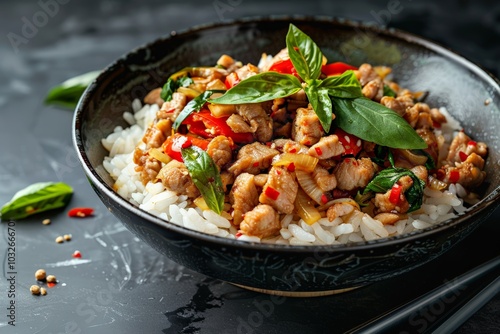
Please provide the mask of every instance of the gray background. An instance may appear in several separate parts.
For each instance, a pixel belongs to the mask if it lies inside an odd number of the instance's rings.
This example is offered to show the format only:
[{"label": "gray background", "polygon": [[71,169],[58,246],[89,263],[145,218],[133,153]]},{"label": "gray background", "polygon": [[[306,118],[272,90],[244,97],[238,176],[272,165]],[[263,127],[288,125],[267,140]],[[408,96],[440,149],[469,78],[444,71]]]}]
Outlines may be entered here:
[{"label": "gray background", "polygon": [[[175,30],[182,30],[194,25],[256,15],[281,14],[328,15],[395,27],[426,37],[460,53],[496,75],[500,74],[500,6],[494,1],[393,1],[307,1],[299,3],[287,1],[218,0],[212,1],[69,1],[1,1],[0,9],[0,203],[6,203],[17,190],[37,181],[64,181],[76,189],[70,206],[89,206],[97,209],[94,217],[80,220],[68,219],[62,210],[16,222],[16,327],[7,326],[8,291],[6,261],[7,223],[1,223],[0,329],[1,333],[317,333],[344,332],[443,283],[498,254],[499,210],[467,239],[442,257],[408,274],[342,295],[309,299],[287,299],[278,303],[268,296],[249,292],[193,272],[174,263],[138,240],[104,207],[90,187],[77,160],[71,141],[72,111],[44,105],[43,100],[49,88],[71,77],[92,70],[101,69],[129,50]],[[466,287],[456,293],[456,297],[441,301],[403,324],[397,331],[422,332],[443,317],[459,301],[478,289],[482,285]],[[498,295],[459,329],[459,333],[500,333],[499,313],[500,301]],[[34,273],[40,267],[58,276],[59,284],[43,297],[34,297],[29,292],[29,286],[35,283]],[[55,236],[72,233],[73,241],[56,245]],[[77,249],[82,252],[83,258],[77,261],[70,256]],[[41,219],[52,218],[52,225],[42,226]]]}]

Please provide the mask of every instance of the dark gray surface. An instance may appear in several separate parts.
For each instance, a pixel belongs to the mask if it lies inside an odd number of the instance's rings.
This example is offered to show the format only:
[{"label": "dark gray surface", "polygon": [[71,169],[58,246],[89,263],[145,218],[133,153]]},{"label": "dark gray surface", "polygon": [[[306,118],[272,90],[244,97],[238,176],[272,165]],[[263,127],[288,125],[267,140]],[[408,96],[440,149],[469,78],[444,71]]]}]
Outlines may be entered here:
[{"label": "dark gray surface", "polygon": [[[72,76],[91,70],[102,68],[129,50],[174,30],[182,30],[193,25],[252,15],[283,14],[330,15],[385,24],[412,32],[434,40],[459,52],[497,75],[500,71],[500,7],[493,2],[451,1],[432,4],[428,1],[352,1],[343,4],[326,1],[311,1],[300,3],[235,0],[195,1],[84,1],[4,1],[0,3],[0,23],[2,39],[0,49],[0,204],[8,201],[17,190],[36,181],[64,181],[76,189],[70,206],[89,206],[97,209],[94,217],[81,220],[66,218],[66,209],[15,222],[16,244],[16,323],[16,327],[8,326],[8,293],[6,257],[7,223],[1,223],[2,239],[0,245],[2,272],[0,284],[0,333],[325,333],[346,331],[447,281],[498,254],[499,210],[469,237],[442,257],[403,276],[340,295],[310,299],[276,298],[247,291],[193,272],[172,262],[138,240],[116,220],[101,203],[89,185],[78,163],[71,141],[71,111],[45,106],[42,101],[49,88]],[[453,297],[435,305],[412,318],[399,330],[422,333],[479,286],[467,286]],[[459,329],[459,333],[500,333],[500,300],[497,296]],[[29,292],[29,285],[36,283],[34,273],[40,267],[58,276],[59,284],[42,297],[34,297]],[[54,243],[55,236],[72,233],[73,240],[62,244]],[[77,261],[70,256],[78,248],[83,258]],[[54,223],[45,227],[40,221],[49,216]],[[38,24],[31,31],[27,22]],[[13,34],[20,37],[15,44]]]}]

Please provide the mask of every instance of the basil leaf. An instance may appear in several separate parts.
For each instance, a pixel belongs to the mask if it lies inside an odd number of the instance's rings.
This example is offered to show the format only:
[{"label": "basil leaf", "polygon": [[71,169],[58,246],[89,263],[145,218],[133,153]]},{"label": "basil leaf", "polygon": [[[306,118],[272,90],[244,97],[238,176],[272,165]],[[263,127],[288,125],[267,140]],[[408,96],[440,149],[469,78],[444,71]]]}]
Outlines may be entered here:
[{"label": "basil leaf", "polygon": [[376,144],[393,148],[410,149],[422,149],[427,147],[426,143],[404,119],[392,110],[378,103],[363,97],[363,98],[348,99],[332,98],[335,107],[336,119],[336,124],[345,131],[359,137],[364,140],[376,143]]},{"label": "basil leaf", "polygon": [[193,80],[189,77],[187,76],[183,76],[185,77],[180,77],[177,79],[173,79],[171,76],[164,85],[160,94],[160,97],[165,101],[170,101],[172,98],[173,93],[180,87],[187,87],[192,84],[193,84]]},{"label": "basil leaf", "polygon": [[196,146],[192,146],[190,147],[181,149],[182,157],[192,179],[195,185],[200,192],[208,206],[211,210],[219,214],[222,212],[224,203],[224,191],[222,182],[219,171],[214,162],[207,152]]},{"label": "basil leaf", "polygon": [[255,103],[267,101],[277,98],[283,98],[298,92],[302,87],[301,83],[295,76],[287,74],[282,74],[275,72],[265,72],[249,77],[243,80],[235,86],[230,89],[222,96],[209,101],[218,104],[236,104]]},{"label": "basil leaf", "polygon": [[383,90],[383,96],[396,97],[397,95],[395,91],[391,89],[388,85],[384,85]]},{"label": "basil leaf", "polygon": [[176,118],[173,124],[173,129],[176,131],[181,124],[191,113],[195,112],[199,112],[208,100],[212,94],[217,93],[221,93],[225,91],[221,90],[207,90],[193,99],[188,103],[186,105]]},{"label": "basil leaf", "polygon": [[425,185],[425,182],[417,177],[411,170],[403,168],[387,168],[378,173],[370,183],[366,187],[363,192],[364,195],[371,191],[379,193],[384,193],[391,189],[396,182],[403,176],[411,176],[413,183],[411,187],[405,191],[405,195],[406,199],[410,205],[408,212],[415,211],[421,207],[423,199],[423,193]]},{"label": "basil leaf", "polygon": [[349,70],[338,76],[330,76],[322,80],[320,87],[328,89],[328,94],[333,97],[344,98],[353,98],[362,97],[363,95],[361,90],[361,86],[353,71]]},{"label": "basil leaf", "polygon": [[329,95],[327,89],[317,88],[321,84],[321,80],[313,80],[306,86],[305,86],[304,90],[313,109],[318,117],[323,128],[326,133],[329,132],[332,121],[332,103]]},{"label": "basil leaf", "polygon": [[321,73],[322,61],[323,55],[320,49],[310,37],[304,33],[294,25],[290,24],[288,32],[286,36],[286,44],[289,56],[298,74],[304,81],[318,79]]},{"label": "basil leaf", "polygon": [[77,76],[67,80],[60,84],[50,89],[43,103],[62,106],[68,108],[74,109],[83,93],[88,86],[98,75],[101,71],[93,71]]},{"label": "basil leaf", "polygon": [[33,214],[41,212],[66,206],[72,196],[73,190],[69,185],[61,182],[57,183],[51,182],[39,182],[31,185],[17,192],[10,201],[2,206],[0,212],[2,220],[15,219],[21,219]]}]

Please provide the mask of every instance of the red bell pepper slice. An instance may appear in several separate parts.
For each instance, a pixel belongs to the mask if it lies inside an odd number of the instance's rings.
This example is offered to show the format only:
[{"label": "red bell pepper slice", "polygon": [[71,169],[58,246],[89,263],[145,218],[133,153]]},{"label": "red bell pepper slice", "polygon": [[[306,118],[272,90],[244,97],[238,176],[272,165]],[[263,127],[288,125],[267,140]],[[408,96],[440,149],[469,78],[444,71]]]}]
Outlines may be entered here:
[{"label": "red bell pepper slice", "polygon": [[342,155],[351,155],[355,156],[361,151],[362,147],[362,141],[357,136],[350,134],[339,128],[337,128],[334,133],[338,136],[339,141],[341,142],[344,147],[345,151]]},{"label": "red bell pepper slice", "polygon": [[340,75],[341,74],[348,70],[357,70],[358,68],[354,66],[341,62],[336,62],[328,64],[322,66],[322,73],[328,76]]},{"label": "red bell pepper slice", "polygon": [[183,123],[187,125],[190,132],[205,138],[211,138],[222,135],[232,139],[236,143],[250,143],[254,141],[253,133],[245,132],[247,133],[235,133],[226,122],[229,116],[219,117],[215,117],[207,110],[203,110],[199,112],[191,114]]},{"label": "red bell pepper slice", "polygon": [[228,75],[227,75],[224,83],[227,88],[228,89],[232,88],[240,82],[240,80],[236,72],[233,72]]},{"label": "red bell pepper slice", "polygon": [[164,142],[162,146],[164,153],[170,156],[171,158],[181,162],[183,162],[181,152],[181,148],[185,148],[189,147],[193,145],[197,146],[204,150],[206,150],[208,146],[209,142],[208,140],[198,138],[184,135],[177,133],[173,135],[168,137],[166,141]]},{"label": "red bell pepper slice", "polygon": [[269,69],[269,71],[277,72],[283,74],[290,74],[295,76],[299,79],[299,76],[291,60],[292,59],[285,59],[279,60],[273,63]]}]

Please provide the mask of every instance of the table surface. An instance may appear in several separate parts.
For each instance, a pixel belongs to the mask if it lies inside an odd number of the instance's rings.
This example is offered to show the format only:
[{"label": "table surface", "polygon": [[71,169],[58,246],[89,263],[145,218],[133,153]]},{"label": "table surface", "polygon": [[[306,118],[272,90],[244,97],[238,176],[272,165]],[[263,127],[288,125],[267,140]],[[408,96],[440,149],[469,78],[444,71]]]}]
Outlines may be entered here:
[{"label": "table surface", "polygon": [[[6,245],[9,223],[0,224],[1,236],[2,273],[0,281],[0,333],[328,333],[343,332],[454,279],[458,275],[498,255],[499,210],[462,242],[439,258],[404,275],[339,295],[314,298],[287,298],[278,303],[272,302],[269,296],[247,291],[189,270],[160,255],[129,232],[101,203],[91,188],[78,162],[71,140],[72,111],[44,105],[44,97],[51,87],[73,76],[89,71],[103,68],[129,50],[175,30],[181,30],[193,25],[249,16],[275,14],[327,15],[372,22],[402,29],[433,40],[460,53],[498,76],[500,72],[500,4],[496,2],[450,1],[435,3],[428,1],[368,1],[352,0],[341,5],[331,1],[309,1],[299,4],[285,1],[216,0],[212,1],[94,1],[44,0],[38,1],[1,1],[0,8],[2,38],[0,52],[0,203],[6,203],[16,191],[34,182],[45,181],[63,181],[75,188],[70,207],[83,206],[96,208],[95,216],[85,219],[69,219],[64,209],[10,223],[15,235],[15,274],[9,274]],[[486,283],[466,286],[452,297],[439,301],[405,321],[397,331],[422,333],[427,331],[463,299]],[[500,299],[498,295],[459,327],[458,333],[500,333]],[[35,283],[34,272],[40,267],[57,276],[59,283],[48,290],[47,296],[34,297],[28,288]],[[71,233],[72,241],[56,244],[55,237]],[[15,327],[9,325],[10,305],[15,304]],[[7,296],[11,287],[8,279],[15,281],[15,296]],[[71,256],[76,249],[83,255],[79,260]],[[52,224],[42,225],[42,218],[51,218]]]}]

